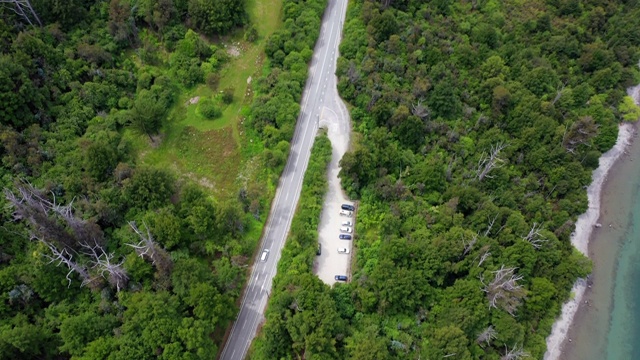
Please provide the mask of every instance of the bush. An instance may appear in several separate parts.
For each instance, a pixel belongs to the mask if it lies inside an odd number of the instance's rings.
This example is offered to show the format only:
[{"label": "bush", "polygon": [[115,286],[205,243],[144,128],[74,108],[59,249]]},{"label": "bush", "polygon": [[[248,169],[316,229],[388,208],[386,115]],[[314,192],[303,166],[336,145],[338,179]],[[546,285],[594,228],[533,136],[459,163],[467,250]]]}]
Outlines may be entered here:
[{"label": "bush", "polygon": [[250,25],[246,31],[244,35],[244,40],[249,42],[253,42],[257,40],[258,38],[258,33],[254,25]]},{"label": "bush", "polygon": [[216,106],[213,101],[209,98],[204,98],[199,101],[198,106],[198,110],[202,116],[208,119],[214,119],[220,116],[221,114],[220,110]]},{"label": "bush", "polygon": [[219,75],[216,73],[207,73],[205,81],[207,86],[212,90],[216,90],[218,86],[219,80]]},{"label": "bush", "polygon": [[221,99],[224,104],[230,104],[232,101],[233,103],[234,95],[234,88],[225,88],[222,92],[222,94]]}]

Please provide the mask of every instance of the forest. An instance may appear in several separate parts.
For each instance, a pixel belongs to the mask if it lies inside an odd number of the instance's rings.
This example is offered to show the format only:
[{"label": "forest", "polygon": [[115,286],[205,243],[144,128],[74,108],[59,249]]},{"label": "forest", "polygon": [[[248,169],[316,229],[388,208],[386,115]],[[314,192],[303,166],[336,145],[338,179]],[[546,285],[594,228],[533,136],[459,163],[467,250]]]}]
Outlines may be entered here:
[{"label": "forest", "polygon": [[570,245],[576,217],[587,209],[586,188],[600,156],[616,142],[618,123],[638,119],[638,110],[625,89],[640,82],[640,8],[636,1],[572,0],[495,1],[351,0],[349,7],[337,70],[340,94],[350,107],[354,131],[351,149],[342,159],[340,176],[344,189],[359,204],[350,283],[328,287],[313,276],[311,251],[303,247],[315,236],[313,217],[318,208],[303,206],[316,194],[303,190],[298,217],[311,219],[292,229],[267,310],[267,320],[252,349],[251,359],[504,359],[543,358],[546,338],[575,280],[590,273],[591,262]]},{"label": "forest", "polygon": [[[262,152],[262,134],[242,129],[241,145],[252,143],[255,150],[243,148],[238,160],[244,164],[255,163],[263,170],[254,178],[234,183],[227,189],[214,189],[216,194],[180,168],[156,165],[147,159],[164,146],[171,129],[178,123],[184,95],[201,88],[208,94],[194,111],[202,123],[211,124],[232,104],[250,114],[253,96],[237,99],[233,88],[221,88],[225,67],[233,61],[219,42],[230,37],[252,49],[264,45],[259,26],[250,22],[246,0],[86,0],[56,1],[34,0],[27,2],[2,2],[0,9],[0,211],[0,359],[211,359],[219,350],[226,330],[237,314],[237,305],[267,211],[288,145],[266,136],[270,151]],[[288,107],[277,113],[281,124],[296,121],[298,92],[291,81],[274,90],[267,76],[272,68],[259,62],[256,71],[265,73],[265,79],[256,79],[256,94],[280,94]],[[280,61],[302,73],[295,76],[304,83],[306,63],[299,52]],[[307,25],[297,25],[311,34],[301,51],[313,45],[320,20],[313,14]],[[190,126],[179,136],[200,136],[196,128]],[[185,139],[180,149],[189,149]]]}]

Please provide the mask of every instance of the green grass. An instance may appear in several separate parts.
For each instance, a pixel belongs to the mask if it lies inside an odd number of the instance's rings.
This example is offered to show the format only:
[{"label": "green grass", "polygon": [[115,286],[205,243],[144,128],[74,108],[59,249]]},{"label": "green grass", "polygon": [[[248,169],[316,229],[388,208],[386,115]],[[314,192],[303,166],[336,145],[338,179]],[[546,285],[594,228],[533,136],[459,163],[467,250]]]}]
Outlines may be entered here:
[{"label": "green grass", "polygon": [[[125,135],[130,139],[138,153],[141,163],[171,169],[177,172],[181,178],[188,178],[210,189],[214,196],[221,198],[235,196],[240,185],[237,180],[241,173],[245,178],[251,176],[262,177],[260,169],[250,169],[247,164],[250,159],[263,151],[263,147],[257,135],[250,129],[244,129],[243,122],[254,94],[251,85],[247,80],[252,76],[252,81],[262,75],[265,66],[264,45],[268,36],[280,26],[281,0],[247,0],[247,9],[251,22],[256,28],[260,37],[253,44],[243,41],[244,30],[241,29],[215,43],[221,47],[225,45],[238,47],[240,54],[236,57],[230,56],[228,61],[219,71],[218,91],[214,91],[204,84],[191,89],[182,89],[163,129],[160,145],[154,148],[147,138],[129,132]],[[215,97],[219,91],[227,88],[234,88],[234,99],[232,103],[221,108],[222,116],[213,120],[207,119],[198,112],[197,105],[188,104],[189,99],[197,96],[204,97]]]}]

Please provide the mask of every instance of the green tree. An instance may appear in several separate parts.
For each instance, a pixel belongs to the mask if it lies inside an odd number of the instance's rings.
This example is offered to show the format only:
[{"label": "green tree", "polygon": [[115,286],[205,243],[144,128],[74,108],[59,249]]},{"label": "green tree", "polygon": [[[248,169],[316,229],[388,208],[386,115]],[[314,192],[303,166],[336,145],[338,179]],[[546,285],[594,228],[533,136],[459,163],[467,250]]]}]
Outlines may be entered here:
[{"label": "green tree", "polygon": [[102,316],[98,315],[95,311],[88,311],[72,317],[69,317],[63,320],[60,327],[60,334],[63,344],[60,349],[67,352],[73,356],[80,356],[84,354],[87,344],[101,337],[111,335],[113,330],[118,324],[116,317],[109,314]]},{"label": "green tree", "polygon": [[147,135],[152,142],[154,142],[152,135],[157,134],[162,126],[163,121],[166,113],[166,105],[158,99],[156,95],[149,90],[143,89],[137,94],[132,108],[130,111],[130,123],[133,129],[139,133]]},{"label": "green tree", "polygon": [[175,191],[175,181],[171,174],[162,170],[151,168],[141,168],[136,170],[131,178],[125,180],[123,188],[123,195],[126,201],[132,206],[141,209],[147,209],[160,207],[166,205]]},{"label": "green tree", "polygon": [[188,14],[195,27],[210,35],[217,34],[222,34],[227,32],[234,26],[241,25],[245,19],[245,4],[244,0],[189,0],[188,7]]},{"label": "green tree", "polygon": [[618,109],[621,114],[624,121],[631,122],[637,121],[640,117],[640,107],[637,106],[633,98],[629,96],[625,96],[619,106]]}]

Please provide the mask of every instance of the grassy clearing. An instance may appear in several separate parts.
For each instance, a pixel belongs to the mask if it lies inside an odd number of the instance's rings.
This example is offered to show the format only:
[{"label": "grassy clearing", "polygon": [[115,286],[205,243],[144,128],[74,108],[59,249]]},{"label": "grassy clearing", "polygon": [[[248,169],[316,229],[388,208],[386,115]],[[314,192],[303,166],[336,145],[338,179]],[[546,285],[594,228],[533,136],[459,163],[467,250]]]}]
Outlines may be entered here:
[{"label": "grassy clearing", "polygon": [[[249,0],[246,5],[251,20],[259,34],[259,39],[252,44],[243,40],[244,30],[239,30],[229,36],[214,42],[219,46],[225,48],[230,55],[229,60],[221,69],[218,90],[214,91],[205,85],[183,90],[169,116],[169,120],[163,131],[162,142],[157,148],[152,146],[145,137],[127,134],[138,149],[142,163],[173,169],[182,177],[191,179],[210,189],[214,196],[221,198],[235,196],[242,183],[241,179],[261,177],[264,171],[256,167],[249,168],[246,163],[254,156],[262,152],[263,147],[257,136],[243,126],[243,121],[253,96],[251,81],[261,75],[264,65],[264,45],[268,36],[276,30],[280,24],[281,0]],[[219,91],[228,88],[234,88],[234,99],[232,103],[222,108],[222,116],[213,120],[207,119],[198,112],[197,105],[189,104],[189,100],[195,97],[215,97]]]}]

